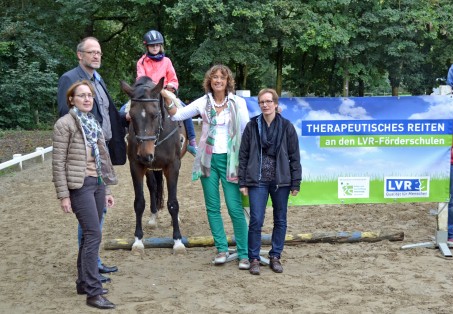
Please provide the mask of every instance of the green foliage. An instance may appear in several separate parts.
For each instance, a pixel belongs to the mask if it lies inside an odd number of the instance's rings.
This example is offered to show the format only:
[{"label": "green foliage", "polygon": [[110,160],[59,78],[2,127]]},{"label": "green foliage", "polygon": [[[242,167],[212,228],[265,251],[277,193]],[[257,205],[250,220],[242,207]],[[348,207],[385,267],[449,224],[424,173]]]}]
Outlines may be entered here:
[{"label": "green foliage", "polygon": [[2,80],[0,87],[0,93],[2,96],[0,99],[0,105],[3,109],[0,118],[0,128],[3,129],[17,128],[30,129],[34,128],[40,124],[47,124],[54,121],[54,110],[48,110],[54,108],[56,89],[57,76],[50,69],[40,70],[40,66],[38,62],[27,62],[25,49],[19,48],[18,65],[16,69],[10,69],[6,71],[7,80]]},{"label": "green foliage", "polygon": [[184,100],[193,100],[204,93],[201,86],[206,70],[215,63],[224,63],[232,69],[236,76],[237,89],[250,89],[254,95],[263,87],[272,87],[292,95],[341,96],[347,89],[350,96],[385,94],[403,89],[415,94],[427,94],[445,78],[449,66],[453,61],[453,5],[450,1],[386,0],[281,0],[250,1],[236,0],[226,1],[204,0],[102,0],[94,1],[30,0],[12,2],[0,1],[1,16],[0,23],[0,128],[32,128],[50,126],[55,119],[55,102],[58,77],[77,65],[76,44],[87,35],[99,38],[104,54],[100,71],[118,107],[128,99],[120,89],[119,81],[135,82],[136,62],[144,52],[142,35],[150,29],[158,29],[165,36],[165,52],[172,60],[180,81],[179,95]]}]

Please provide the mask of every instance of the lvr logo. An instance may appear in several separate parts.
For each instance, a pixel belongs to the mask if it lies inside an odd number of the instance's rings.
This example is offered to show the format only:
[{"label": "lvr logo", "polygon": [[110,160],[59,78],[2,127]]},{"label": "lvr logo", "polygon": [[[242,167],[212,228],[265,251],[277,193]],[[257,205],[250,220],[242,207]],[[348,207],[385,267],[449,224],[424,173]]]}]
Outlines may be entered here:
[{"label": "lvr logo", "polygon": [[428,182],[426,181],[429,179],[387,179],[386,184],[386,190],[389,191],[399,191],[397,192],[406,191],[427,191]]}]

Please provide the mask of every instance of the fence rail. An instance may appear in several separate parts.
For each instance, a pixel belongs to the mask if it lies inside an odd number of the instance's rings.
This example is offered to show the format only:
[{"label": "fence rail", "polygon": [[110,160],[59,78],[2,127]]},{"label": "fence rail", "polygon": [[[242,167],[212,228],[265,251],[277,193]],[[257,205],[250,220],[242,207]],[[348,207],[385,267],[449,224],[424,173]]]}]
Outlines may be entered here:
[{"label": "fence rail", "polygon": [[45,158],[45,154],[50,152],[53,150],[53,146],[52,146],[45,148],[41,147],[37,147],[35,151],[35,152],[26,155],[18,154],[14,154],[12,160],[7,161],[0,164],[0,170],[2,170],[15,165],[19,164],[19,167],[21,171],[22,169],[22,162],[41,156],[41,159],[43,162]]},{"label": "fence rail", "polygon": [[[26,155],[18,154],[14,154],[12,159],[8,161],[1,163],[0,164],[0,170],[2,170],[15,165],[19,164],[20,171],[24,168],[22,166],[22,162],[41,156],[42,161],[46,160],[45,159],[45,154],[53,151],[53,147],[51,146],[46,148],[41,147],[37,147],[35,151],[35,152]],[[198,124],[199,126],[202,122],[202,119],[200,117],[192,119],[193,122]]]}]

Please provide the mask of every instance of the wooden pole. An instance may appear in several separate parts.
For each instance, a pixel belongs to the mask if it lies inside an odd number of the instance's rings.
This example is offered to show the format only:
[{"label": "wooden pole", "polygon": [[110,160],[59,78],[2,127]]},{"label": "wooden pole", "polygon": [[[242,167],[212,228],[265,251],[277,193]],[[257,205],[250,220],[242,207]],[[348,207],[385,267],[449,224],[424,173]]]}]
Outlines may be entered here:
[{"label": "wooden pole", "polygon": [[[343,243],[366,242],[376,242],[385,240],[394,241],[402,241],[404,238],[404,232],[373,231],[369,232],[325,232],[303,233],[292,235],[287,234],[285,240],[285,245],[296,245],[302,243]],[[214,246],[214,240],[211,236],[201,237],[183,237],[182,242],[187,247],[203,247]],[[146,238],[142,240],[145,248],[173,248],[173,238]],[[125,249],[130,250],[134,242],[134,239],[111,239],[104,241],[104,249],[108,250]],[[267,234],[262,234],[262,245],[271,245],[271,235]],[[233,246],[236,245],[234,237],[228,237],[228,244]]]}]

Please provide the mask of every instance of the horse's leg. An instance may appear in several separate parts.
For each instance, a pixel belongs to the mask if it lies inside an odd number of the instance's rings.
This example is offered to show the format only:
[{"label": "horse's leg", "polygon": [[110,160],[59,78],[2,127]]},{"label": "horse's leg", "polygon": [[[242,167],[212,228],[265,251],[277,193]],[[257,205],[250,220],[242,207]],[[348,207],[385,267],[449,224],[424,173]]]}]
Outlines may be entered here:
[{"label": "horse's leg", "polygon": [[146,173],[146,181],[150,196],[150,207],[151,213],[150,218],[147,224],[153,228],[157,228],[157,224],[158,210],[156,202],[156,196],[155,189],[153,189],[153,187],[156,183],[155,178],[154,171],[148,170]]},{"label": "horse's leg", "polygon": [[179,204],[177,198],[177,187],[178,179],[180,164],[180,160],[176,159],[165,171],[165,175],[167,183],[168,199],[167,203],[167,207],[172,219],[173,233],[173,237],[174,243],[173,250],[175,254],[186,253],[186,249],[182,241],[182,237],[180,232],[179,223]]},{"label": "horse's leg", "polygon": [[144,254],[144,247],[142,239],[143,239],[142,218],[145,207],[145,201],[143,189],[143,178],[146,172],[146,168],[134,161],[130,161],[130,170],[132,178],[135,195],[134,204],[134,209],[136,216],[135,241],[132,247],[132,254]]}]

